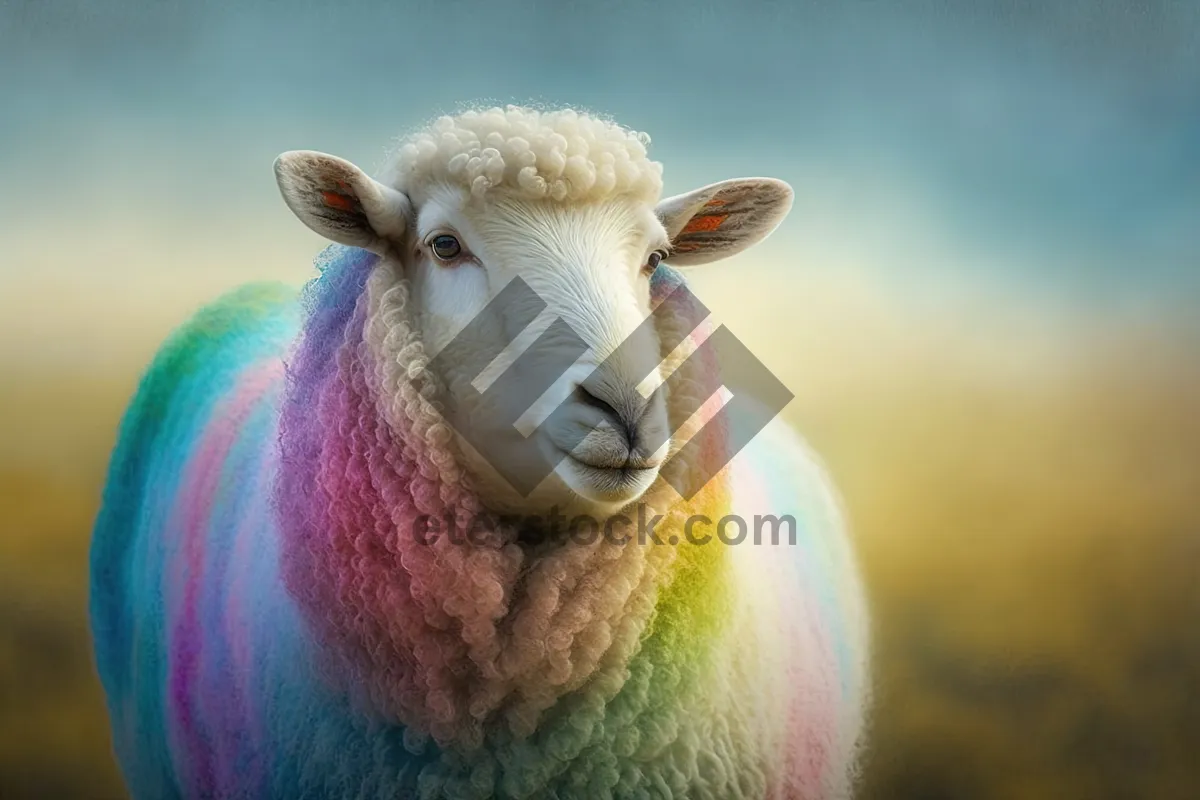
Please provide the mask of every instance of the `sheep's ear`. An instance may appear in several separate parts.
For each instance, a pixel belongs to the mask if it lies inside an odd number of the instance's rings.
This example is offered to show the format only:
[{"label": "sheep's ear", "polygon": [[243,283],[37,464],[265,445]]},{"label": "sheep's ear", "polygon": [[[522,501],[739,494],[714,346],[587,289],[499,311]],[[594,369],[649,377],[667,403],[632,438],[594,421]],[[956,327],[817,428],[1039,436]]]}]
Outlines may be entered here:
[{"label": "sheep's ear", "polygon": [[278,185],[285,202],[300,220],[317,233],[335,242],[380,252],[402,237],[411,206],[405,194],[372,179],[352,163],[337,157],[313,151],[292,151],[281,154],[275,161],[274,169]]},{"label": "sheep's ear", "polygon": [[655,211],[672,241],[667,261],[671,264],[683,266],[706,263],[734,255],[765,239],[778,225],[790,210],[793,200],[793,191],[787,183],[773,178],[742,178],[715,183],[690,192],[662,200]]}]

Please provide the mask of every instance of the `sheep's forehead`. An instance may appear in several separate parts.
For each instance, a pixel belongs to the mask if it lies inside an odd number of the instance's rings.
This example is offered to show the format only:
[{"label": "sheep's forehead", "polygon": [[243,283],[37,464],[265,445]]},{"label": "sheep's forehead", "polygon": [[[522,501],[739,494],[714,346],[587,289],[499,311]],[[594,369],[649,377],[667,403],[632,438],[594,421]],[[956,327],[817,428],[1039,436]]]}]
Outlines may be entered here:
[{"label": "sheep's forehead", "polygon": [[405,191],[430,182],[452,182],[481,197],[495,188],[517,198],[568,201],[595,201],[624,195],[655,203],[662,192],[662,165],[647,156],[648,136],[603,119],[569,109],[546,111],[510,106],[441,117],[430,126],[404,139],[383,179]]},{"label": "sheep's forehead", "polygon": [[586,201],[557,201],[547,198],[527,199],[503,188],[494,189],[486,199],[476,199],[463,187],[445,183],[435,183],[419,194],[415,233],[422,240],[438,230],[451,230],[465,237],[465,244],[479,255],[503,260],[515,256],[543,256],[558,264],[564,256],[580,256],[577,260],[591,262],[600,254],[617,255],[668,247],[669,239],[651,204],[629,195]]}]

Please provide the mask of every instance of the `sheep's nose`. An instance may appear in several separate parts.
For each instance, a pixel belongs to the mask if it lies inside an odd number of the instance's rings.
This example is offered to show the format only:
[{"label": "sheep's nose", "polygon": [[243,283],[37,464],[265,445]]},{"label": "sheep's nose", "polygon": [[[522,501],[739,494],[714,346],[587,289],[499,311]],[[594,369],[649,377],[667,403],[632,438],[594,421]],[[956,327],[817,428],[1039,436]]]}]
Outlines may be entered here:
[{"label": "sheep's nose", "polygon": [[656,461],[656,452],[668,439],[666,407],[663,399],[658,392],[646,397],[616,374],[598,371],[575,387],[575,396],[579,403],[595,410],[621,440],[619,450],[624,452],[610,454],[614,460],[619,454],[623,463],[613,466],[648,466]]},{"label": "sheep's nose", "polygon": [[626,446],[632,451],[636,446],[638,435],[638,422],[645,410],[646,402],[636,391],[614,391],[609,384],[595,382],[590,385],[578,384],[575,391],[578,401],[601,412],[613,428],[624,437]]}]

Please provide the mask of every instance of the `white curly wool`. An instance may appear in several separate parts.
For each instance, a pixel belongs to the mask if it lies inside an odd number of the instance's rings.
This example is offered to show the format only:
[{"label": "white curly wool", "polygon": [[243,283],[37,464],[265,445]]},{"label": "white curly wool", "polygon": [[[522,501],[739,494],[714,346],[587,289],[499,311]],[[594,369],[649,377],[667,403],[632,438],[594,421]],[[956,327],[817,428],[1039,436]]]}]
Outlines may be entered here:
[{"label": "white curly wool", "polygon": [[473,196],[482,197],[491,189],[501,189],[523,199],[549,198],[558,201],[595,201],[623,195],[653,203],[662,192],[662,164],[648,159],[649,136],[604,119],[569,109],[545,111],[511,105],[483,110],[469,110],[456,116],[444,116],[403,140],[384,173],[384,181],[403,191],[428,182],[446,182],[467,188]]}]

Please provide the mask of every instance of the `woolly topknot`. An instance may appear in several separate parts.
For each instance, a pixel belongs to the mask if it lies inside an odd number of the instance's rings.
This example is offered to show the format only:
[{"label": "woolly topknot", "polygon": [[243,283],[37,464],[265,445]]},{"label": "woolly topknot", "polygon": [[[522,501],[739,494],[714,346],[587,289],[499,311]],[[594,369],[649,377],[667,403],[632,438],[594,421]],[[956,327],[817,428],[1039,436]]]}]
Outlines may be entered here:
[{"label": "woolly topknot", "polygon": [[629,195],[654,203],[662,191],[662,164],[647,158],[648,135],[572,109],[545,111],[511,105],[444,116],[403,140],[388,171],[392,183],[402,190],[430,181],[445,181],[464,186],[475,196],[482,197],[491,189],[501,189],[522,198],[585,201]]}]

